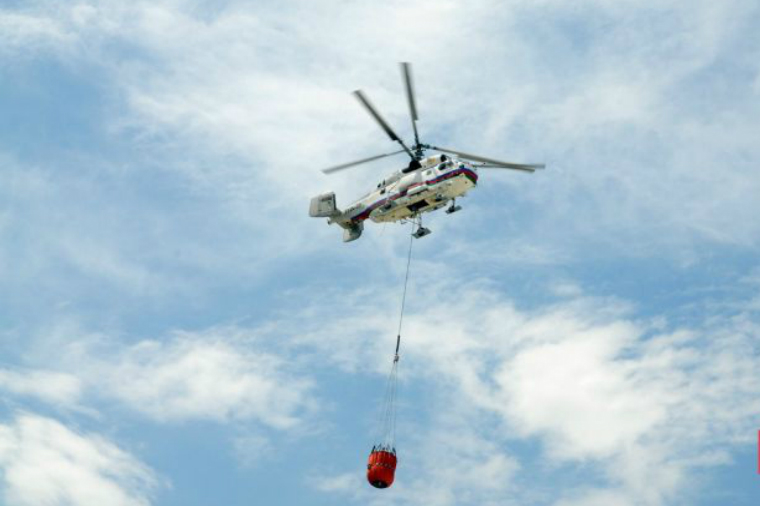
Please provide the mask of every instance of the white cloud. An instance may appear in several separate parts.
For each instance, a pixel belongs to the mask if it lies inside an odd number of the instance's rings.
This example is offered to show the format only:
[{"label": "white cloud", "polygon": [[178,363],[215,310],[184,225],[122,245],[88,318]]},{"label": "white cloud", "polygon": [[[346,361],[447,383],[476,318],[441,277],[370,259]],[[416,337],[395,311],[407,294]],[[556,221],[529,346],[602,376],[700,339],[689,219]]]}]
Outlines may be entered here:
[{"label": "white cloud", "polygon": [[505,500],[516,493],[515,479],[521,466],[517,458],[509,453],[499,440],[491,437],[490,421],[479,418],[477,409],[467,413],[473,406],[467,402],[460,402],[442,398],[434,409],[438,412],[427,425],[416,427],[416,434],[411,439],[415,445],[400,454],[399,502],[406,504],[454,505],[459,504],[504,504]]},{"label": "white cloud", "polygon": [[643,385],[637,383],[635,376],[636,364],[616,360],[633,332],[624,323],[583,330],[572,334],[566,334],[560,342],[533,345],[518,353],[514,359],[505,362],[497,372],[494,379],[500,388],[506,414],[517,428],[523,427],[526,434],[546,432],[557,435],[549,444],[549,452],[558,457],[569,456],[574,459],[586,456],[603,457],[615,453],[653,428],[663,419],[662,399],[641,393]]},{"label": "white cloud", "polygon": [[82,391],[82,382],[74,375],[55,371],[39,370],[0,369],[0,391],[5,391],[14,395],[36,397],[46,402],[58,405],[73,406],[79,402]]},{"label": "white cloud", "polygon": [[[2,168],[0,197],[8,204],[0,225],[0,238],[6,246],[0,256],[0,272],[5,273],[4,280],[11,286],[16,286],[18,294],[29,294],[35,301],[39,301],[41,292],[57,292],[62,300],[77,292],[78,285],[72,282],[73,273],[84,279],[96,279],[131,294],[155,295],[184,284],[178,278],[148,267],[162,256],[155,244],[160,243],[155,229],[140,238],[133,236],[126,238],[126,231],[135,226],[134,221],[142,211],[137,210],[124,214],[114,204],[120,197],[104,192],[98,181],[104,176],[94,174],[89,166],[72,175],[61,169],[24,166],[22,161],[0,154]],[[153,228],[161,228],[162,217],[151,216]],[[140,247],[143,240],[151,247]]]},{"label": "white cloud", "polygon": [[87,386],[105,399],[113,399],[158,422],[178,422],[188,420],[211,420],[219,422],[254,421],[275,429],[293,429],[301,424],[306,413],[315,407],[312,397],[312,381],[289,366],[284,356],[260,350],[260,344],[242,330],[231,328],[198,333],[177,333],[165,341],[145,340],[130,346],[102,346],[86,341],[73,343],[66,358],[67,365],[78,370]]},{"label": "white cloud", "polygon": [[633,506],[639,504],[619,492],[604,490],[594,490],[581,494],[581,498],[573,499],[563,499],[556,503],[555,506]]},{"label": "white cloud", "polygon": [[0,481],[5,504],[17,506],[55,505],[88,506],[142,506],[150,504],[151,492],[158,483],[154,473],[133,456],[99,435],[79,433],[52,419],[31,414],[19,414],[10,423],[0,424]]},{"label": "white cloud", "polygon": [[365,479],[360,473],[344,473],[333,476],[314,476],[310,479],[312,487],[322,492],[331,493],[339,492],[344,494],[351,493],[357,489],[359,484]]},{"label": "white cloud", "polygon": [[71,38],[62,28],[61,24],[54,19],[44,15],[39,16],[27,14],[21,14],[6,10],[0,10],[0,54],[11,51],[18,52],[52,48],[57,44],[70,42]]}]

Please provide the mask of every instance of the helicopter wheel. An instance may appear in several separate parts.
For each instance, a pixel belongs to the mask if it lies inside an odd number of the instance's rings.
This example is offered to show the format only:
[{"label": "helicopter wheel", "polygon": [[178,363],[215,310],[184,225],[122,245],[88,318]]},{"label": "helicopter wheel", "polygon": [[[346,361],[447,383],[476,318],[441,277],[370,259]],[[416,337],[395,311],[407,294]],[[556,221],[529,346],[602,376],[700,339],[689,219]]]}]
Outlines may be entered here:
[{"label": "helicopter wheel", "polygon": [[455,204],[455,200],[452,200],[450,207],[446,210],[446,214],[451,214],[459,211],[463,208],[460,206]]},{"label": "helicopter wheel", "polygon": [[427,228],[422,225],[422,216],[417,216],[413,218],[414,223],[417,225],[417,229],[411,235],[416,239],[423,237],[432,233],[430,229]]}]

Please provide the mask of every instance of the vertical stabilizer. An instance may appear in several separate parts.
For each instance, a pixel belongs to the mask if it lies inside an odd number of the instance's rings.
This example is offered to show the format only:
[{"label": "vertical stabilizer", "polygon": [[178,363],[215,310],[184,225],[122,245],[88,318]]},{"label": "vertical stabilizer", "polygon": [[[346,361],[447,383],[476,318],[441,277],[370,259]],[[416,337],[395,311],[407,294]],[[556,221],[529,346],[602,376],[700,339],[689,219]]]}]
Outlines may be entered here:
[{"label": "vertical stabilizer", "polygon": [[339,223],[344,229],[343,238],[343,242],[349,242],[353,241],[357,239],[362,235],[364,222],[360,222],[356,223]]},{"label": "vertical stabilizer", "polygon": [[337,207],[335,193],[333,192],[328,192],[320,195],[311,199],[309,214],[312,217],[325,217],[329,218],[337,216],[341,214],[341,212]]}]

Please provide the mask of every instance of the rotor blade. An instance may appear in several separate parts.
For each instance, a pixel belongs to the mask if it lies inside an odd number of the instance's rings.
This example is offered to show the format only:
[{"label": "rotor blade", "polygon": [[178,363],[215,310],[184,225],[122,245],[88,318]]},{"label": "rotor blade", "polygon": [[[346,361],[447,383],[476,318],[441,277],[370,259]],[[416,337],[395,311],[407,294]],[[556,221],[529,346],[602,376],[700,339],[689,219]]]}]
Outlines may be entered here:
[{"label": "rotor blade", "polygon": [[392,140],[400,143],[403,148],[412,159],[415,159],[414,155],[404,143],[391,128],[371,103],[361,90],[357,90],[353,92],[360,102],[367,110],[391,139]]},{"label": "rotor blade", "polygon": [[457,155],[463,158],[484,163],[481,167],[486,168],[504,168],[529,171],[532,172],[536,170],[545,168],[545,164],[521,164],[503,161],[470,154],[446,148],[443,148],[435,146],[429,146],[430,149],[441,151]]},{"label": "rotor blade", "polygon": [[402,62],[401,66],[406,88],[406,93],[411,116],[415,140],[415,146],[419,145],[419,138],[416,123],[418,116],[414,91],[413,86],[411,70],[411,64],[407,62]]},{"label": "rotor blade", "polygon": [[331,174],[335,172],[349,168],[358,165],[379,159],[386,157],[395,155],[404,152],[403,149],[391,153],[383,154],[370,157],[363,159],[334,166],[322,170],[322,172],[326,174]]},{"label": "rotor blade", "polygon": [[510,164],[509,166],[505,165],[487,164],[476,165],[477,168],[490,169],[505,169],[520,170],[528,172],[535,172],[535,170],[544,168],[544,165],[526,164]]}]

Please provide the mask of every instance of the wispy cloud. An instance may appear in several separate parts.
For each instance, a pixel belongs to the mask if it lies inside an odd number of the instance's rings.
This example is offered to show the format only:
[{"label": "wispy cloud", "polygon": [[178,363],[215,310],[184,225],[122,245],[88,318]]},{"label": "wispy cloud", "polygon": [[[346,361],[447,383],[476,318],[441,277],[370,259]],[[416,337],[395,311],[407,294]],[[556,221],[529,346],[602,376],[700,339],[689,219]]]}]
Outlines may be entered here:
[{"label": "wispy cloud", "polygon": [[254,421],[271,428],[283,430],[297,428],[315,406],[312,400],[313,380],[289,367],[284,356],[261,350],[256,344],[254,336],[242,329],[229,328],[197,333],[178,332],[169,339],[143,341],[127,346],[101,340],[85,340],[71,343],[64,355],[66,365],[77,371],[83,382],[94,394],[105,399],[112,399],[155,421],[171,423],[192,420],[210,420],[219,422]]},{"label": "wispy cloud", "polygon": [[0,391],[19,396],[30,396],[55,405],[74,406],[79,402],[82,391],[82,382],[75,375],[60,372],[43,370],[0,369]]},{"label": "wispy cloud", "polygon": [[[66,9],[40,7],[28,15],[88,41],[96,49],[78,53],[80,59],[103,66],[125,99],[109,127],[157,150],[182,155],[187,161],[167,163],[166,170],[178,170],[207,190],[223,192],[239,220],[270,239],[281,229],[268,221],[245,218],[275,212],[302,234],[313,234],[313,223],[301,219],[307,197],[334,186],[345,199],[366,190],[366,171],[356,178],[323,179],[315,169],[339,158],[358,156],[388,146],[379,131],[347,95],[351,88],[368,85],[395,124],[408,128],[402,92],[393,59],[418,59],[417,78],[425,137],[462,143],[464,148],[549,162],[551,171],[534,178],[490,178],[488,184],[504,179],[515,195],[514,211],[539,217],[517,231],[523,242],[542,250],[565,250],[577,255],[587,246],[646,256],[667,251],[679,258],[698,241],[757,248],[754,165],[758,116],[750,81],[732,80],[732,90],[721,91],[730,75],[759,70],[747,57],[757,48],[742,46],[740,35],[758,15],[752,2],[739,1],[723,4],[670,2],[637,8],[588,1],[570,6],[559,2],[468,5],[451,1],[432,9],[424,2],[412,6],[397,4],[341,6],[342,17],[326,16],[308,2],[300,6],[308,13],[283,25],[274,6],[256,8],[233,2],[217,9],[186,9],[184,3],[122,5],[112,2],[93,2]],[[118,41],[136,50],[134,55],[110,56],[107,41]],[[278,237],[280,251],[308,248],[288,234]],[[732,51],[739,51],[746,69],[728,69]],[[492,64],[473,68],[473,58]],[[509,232],[496,222],[493,233]],[[385,37],[391,29],[407,36]],[[465,32],[468,45],[455,42]],[[426,23],[409,22],[424,14]],[[711,95],[710,105],[699,97]],[[387,21],[378,31],[378,19]]]},{"label": "wispy cloud", "polygon": [[21,506],[47,504],[67,504],[79,506],[93,506],[107,504],[117,506],[142,506],[150,504],[151,497],[159,482],[154,472],[132,455],[99,435],[78,432],[53,419],[27,413],[19,413],[14,419],[0,425],[0,460],[2,495],[5,503]]},{"label": "wispy cloud", "polygon": [[[192,420],[243,427],[234,444],[241,455],[272,446],[264,431],[291,434],[319,419],[312,399],[328,394],[333,382],[380,377],[385,372],[394,338],[399,293],[386,290],[399,268],[400,238],[371,226],[360,243],[340,245],[337,232],[305,216],[308,196],[335,188],[342,206],[395,166],[382,163],[327,180],[318,167],[386,150],[389,142],[347,93],[364,87],[402,136],[411,132],[395,61],[414,61],[421,132],[427,141],[497,157],[548,162],[548,170],[528,177],[490,171],[457,216],[434,218],[435,236],[416,246],[420,278],[414,277],[403,347],[403,378],[424,408],[410,416],[411,436],[399,471],[405,476],[381,500],[398,504],[604,504],[657,506],[683,500],[688,472],[724,465],[747,436],[748,424],[759,415],[754,398],[759,382],[757,299],[751,275],[740,298],[722,272],[749,268],[722,255],[755,253],[760,245],[759,110],[758,6],[752,0],[640,3],[607,1],[473,2],[294,2],[285,16],[279,3],[118,2],[90,0],[73,4],[39,1],[0,10],[0,53],[3,69],[30,68],[39,56],[61,63],[77,85],[98,84],[97,127],[86,133],[123,142],[121,153],[58,144],[51,158],[31,164],[12,142],[4,143],[0,184],[0,284],[9,297],[0,309],[21,339],[7,346],[25,363],[0,370],[0,389],[14,396],[60,405],[82,403],[107,414],[113,405],[142,422],[175,427]],[[47,481],[21,465],[27,448],[47,448],[59,471],[106,487],[99,504],[145,504],[152,475],[113,444],[31,414],[0,425],[0,456],[8,494],[91,504],[57,478]],[[636,295],[594,299],[585,279],[602,262],[613,265],[604,293],[620,294],[622,277],[635,278],[635,260],[655,261],[665,270],[692,264],[721,291],[720,302],[697,293],[694,303],[703,313],[686,319],[669,286],[636,280]],[[316,486],[335,497],[371,503],[380,497],[360,488],[361,473],[339,470]],[[114,476],[85,458],[94,449],[125,463]],[[66,318],[89,325],[89,331],[44,334]],[[509,287],[511,272],[540,272],[546,280]],[[554,476],[582,474],[582,479],[547,488],[538,471]],[[641,307],[655,293],[668,292],[666,303],[642,317]],[[23,475],[51,484],[35,492]],[[465,470],[438,467],[454,457]],[[71,455],[56,442],[73,440]],[[139,484],[124,489],[120,476]],[[214,327],[230,320],[251,323]]]},{"label": "wispy cloud", "polygon": [[[591,501],[595,497],[618,497],[620,504],[666,504],[681,491],[684,478],[693,469],[726,464],[735,445],[748,442],[753,434],[752,420],[760,416],[754,397],[760,378],[760,357],[754,344],[760,334],[759,322],[748,312],[740,316],[712,315],[692,327],[666,328],[634,317],[630,305],[613,300],[576,297],[531,311],[518,311],[510,300],[467,284],[418,294],[421,300],[437,300],[434,307],[417,306],[408,319],[402,351],[404,374],[410,385],[421,381],[447,400],[430,410],[446,414],[416,438],[411,454],[434,455],[436,430],[451,435],[452,441],[441,440],[440,446],[455,451],[457,439],[468,431],[446,425],[470,412],[498,419],[476,424],[478,435],[488,434],[497,445],[490,457],[482,455],[477,459],[484,465],[494,458],[506,458],[515,441],[540,441],[546,465],[557,470],[582,463],[593,466],[606,478],[605,492],[576,489],[555,492],[557,500],[579,494]],[[340,364],[346,359],[340,354],[329,354],[329,350],[349,346],[357,332],[374,341],[388,333],[360,323],[361,306],[350,323],[336,315],[336,323],[325,332],[333,338],[322,351]],[[422,501],[433,504],[469,503],[468,495],[489,488],[486,484],[474,482],[459,490],[460,479],[426,492],[399,495],[400,503]],[[405,460],[404,473],[425,475],[427,467],[413,458]],[[516,475],[523,487],[516,495],[531,493],[530,479],[512,471],[503,476]],[[359,353],[356,361],[367,363],[368,355]],[[341,322],[353,331],[340,334]],[[385,339],[386,349],[393,343]]]}]

